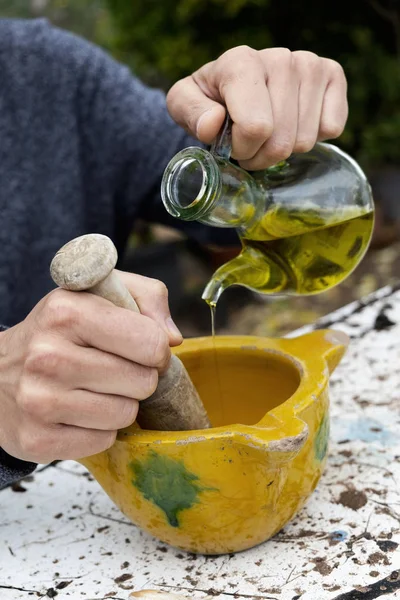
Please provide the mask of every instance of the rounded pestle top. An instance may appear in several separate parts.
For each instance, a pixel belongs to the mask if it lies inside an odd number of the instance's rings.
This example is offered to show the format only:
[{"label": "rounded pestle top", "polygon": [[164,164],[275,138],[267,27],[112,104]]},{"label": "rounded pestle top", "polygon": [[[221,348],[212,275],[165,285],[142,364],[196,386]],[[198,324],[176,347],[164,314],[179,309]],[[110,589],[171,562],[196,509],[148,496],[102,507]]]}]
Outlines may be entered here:
[{"label": "rounded pestle top", "polygon": [[78,237],[64,245],[57,253],[52,260],[50,267],[51,276],[55,282],[59,287],[73,291],[80,291],[89,289],[96,285],[108,277],[113,270],[117,262],[118,256],[117,251],[112,241],[107,236],[100,234],[91,234]]}]

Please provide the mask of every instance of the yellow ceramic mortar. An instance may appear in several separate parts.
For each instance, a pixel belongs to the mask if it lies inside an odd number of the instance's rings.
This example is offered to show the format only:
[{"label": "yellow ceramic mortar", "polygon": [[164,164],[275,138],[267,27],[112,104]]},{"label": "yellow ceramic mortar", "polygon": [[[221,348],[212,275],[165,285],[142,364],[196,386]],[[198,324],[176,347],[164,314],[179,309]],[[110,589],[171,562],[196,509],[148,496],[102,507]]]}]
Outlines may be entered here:
[{"label": "yellow ceramic mortar", "polygon": [[212,338],[197,338],[188,340],[176,351],[186,367],[205,405],[214,427],[206,430],[186,432],[166,432],[144,431],[135,426],[120,432],[116,442],[109,450],[81,461],[91,472],[113,501],[131,521],[163,542],[194,553],[217,554],[236,552],[247,549],[267,540],[282,528],[304,504],[316,486],[325,466],[329,432],[329,404],[328,389],[329,377],[346,351],[348,340],[344,333],[320,330],[294,339],[272,339],[242,336],[215,337],[215,347]]}]

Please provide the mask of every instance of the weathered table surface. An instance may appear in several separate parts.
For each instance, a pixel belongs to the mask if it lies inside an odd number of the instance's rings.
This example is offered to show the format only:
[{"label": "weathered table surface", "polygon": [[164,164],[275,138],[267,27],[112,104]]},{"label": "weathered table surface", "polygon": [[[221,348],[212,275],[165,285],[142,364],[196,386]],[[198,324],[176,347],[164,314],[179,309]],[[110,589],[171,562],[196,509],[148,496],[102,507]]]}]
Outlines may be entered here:
[{"label": "weathered table surface", "polygon": [[210,595],[225,600],[236,598],[257,598],[283,600],[369,600],[380,597],[400,599],[400,424],[400,291],[384,288],[361,305],[351,305],[332,315],[323,324],[345,331],[352,336],[352,346],[331,381],[332,427],[330,458],[326,472],[308,504],[292,522],[271,541],[246,553],[215,558],[188,555],[164,546],[136,528],[119,512],[83,467],[72,461],[42,468],[20,485],[0,491],[0,600],[10,600],[43,597],[99,599],[112,598],[127,600],[132,590],[159,589],[198,599]]}]

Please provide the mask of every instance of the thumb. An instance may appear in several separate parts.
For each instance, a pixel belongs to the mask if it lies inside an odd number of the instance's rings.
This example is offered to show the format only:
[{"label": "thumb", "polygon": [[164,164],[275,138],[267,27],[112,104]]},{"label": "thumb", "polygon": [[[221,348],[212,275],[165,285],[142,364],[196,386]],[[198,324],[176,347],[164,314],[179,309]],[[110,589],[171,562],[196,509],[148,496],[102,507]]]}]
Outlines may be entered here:
[{"label": "thumb", "polygon": [[174,120],[193,136],[197,138],[204,143],[210,144],[217,135],[223,124],[226,112],[225,107],[221,104],[213,100],[205,94],[192,77],[187,77],[174,85],[170,90],[167,96],[167,105],[169,113]]},{"label": "thumb", "polygon": [[121,271],[117,271],[118,275],[129,291],[136,302],[142,314],[154,320],[168,335],[170,346],[177,346],[181,344],[183,340],[182,335],[172,319],[169,308],[168,299],[168,291],[165,285],[160,281],[139,275]]}]

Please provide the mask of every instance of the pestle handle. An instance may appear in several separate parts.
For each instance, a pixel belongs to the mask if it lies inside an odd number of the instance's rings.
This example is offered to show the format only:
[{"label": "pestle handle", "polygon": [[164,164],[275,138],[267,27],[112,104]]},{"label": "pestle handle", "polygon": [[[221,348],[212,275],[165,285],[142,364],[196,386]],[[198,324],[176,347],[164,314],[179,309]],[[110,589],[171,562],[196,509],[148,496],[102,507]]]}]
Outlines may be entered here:
[{"label": "pestle handle", "polygon": [[[105,298],[117,306],[137,312],[141,312],[134,299],[114,270],[118,257],[116,248],[109,237],[99,234],[87,234],[71,240],[58,251],[52,261],[50,268],[52,278],[59,287],[72,291],[86,291]],[[137,421],[142,428],[153,430],[179,431],[209,428],[211,426],[204,407],[182,362],[174,354],[166,374],[160,377],[157,389],[149,398],[140,402]]]}]

